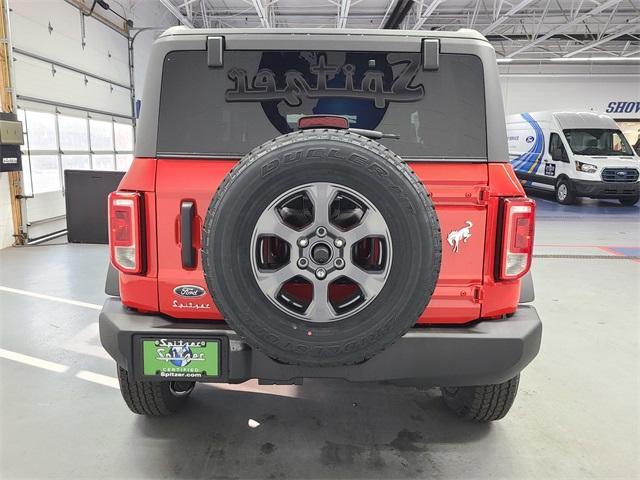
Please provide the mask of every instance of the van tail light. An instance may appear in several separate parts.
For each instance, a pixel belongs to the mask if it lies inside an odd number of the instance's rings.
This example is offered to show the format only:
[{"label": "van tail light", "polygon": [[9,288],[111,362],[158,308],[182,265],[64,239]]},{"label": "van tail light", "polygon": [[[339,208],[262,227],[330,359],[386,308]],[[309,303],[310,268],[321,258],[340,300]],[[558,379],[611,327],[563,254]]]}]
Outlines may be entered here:
[{"label": "van tail light", "polygon": [[141,209],[142,198],[140,193],[128,192],[112,192],[109,196],[108,202],[109,206],[109,239],[111,263],[119,270],[125,273],[137,274],[143,272],[142,241],[142,229],[141,225],[142,213]]},{"label": "van tail light", "polygon": [[500,259],[498,276],[500,280],[514,280],[523,276],[529,271],[532,259],[534,235],[535,207],[535,202],[527,198],[509,198],[503,200],[502,234]]}]

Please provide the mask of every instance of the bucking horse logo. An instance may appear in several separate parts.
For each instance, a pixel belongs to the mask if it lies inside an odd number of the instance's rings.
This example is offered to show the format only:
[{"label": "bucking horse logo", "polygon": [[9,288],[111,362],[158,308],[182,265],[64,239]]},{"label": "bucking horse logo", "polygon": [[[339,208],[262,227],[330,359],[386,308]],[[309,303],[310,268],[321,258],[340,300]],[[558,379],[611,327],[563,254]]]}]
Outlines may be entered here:
[{"label": "bucking horse logo", "polygon": [[447,241],[452,248],[453,253],[458,253],[461,240],[465,244],[471,236],[470,230],[474,223],[468,220],[465,222],[467,226],[462,228],[458,230],[454,230],[449,233],[447,237]]}]

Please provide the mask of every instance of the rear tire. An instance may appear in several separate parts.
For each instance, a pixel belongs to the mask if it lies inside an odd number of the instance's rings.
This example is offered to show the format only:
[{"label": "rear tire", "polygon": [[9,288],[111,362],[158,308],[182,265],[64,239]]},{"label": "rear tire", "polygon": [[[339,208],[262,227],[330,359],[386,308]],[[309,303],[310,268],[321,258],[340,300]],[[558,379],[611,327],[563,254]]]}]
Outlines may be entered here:
[{"label": "rear tire", "polygon": [[477,422],[488,422],[501,419],[507,414],[514,402],[517,392],[519,380],[519,374],[517,376],[503,383],[479,386],[457,387],[441,387],[444,402],[449,409],[462,419]]},{"label": "rear tire", "polygon": [[566,205],[570,205],[575,203],[576,198],[571,185],[568,179],[562,178],[556,185],[555,189],[555,193],[556,201],[561,204]]},{"label": "rear tire", "polygon": [[125,369],[118,367],[118,377],[122,396],[130,410],[134,413],[142,415],[155,416],[167,416],[173,414],[181,408],[191,393],[195,385],[195,382],[179,382],[163,381],[159,382],[141,381],[133,381]]},{"label": "rear tire", "polygon": [[618,199],[620,203],[624,206],[633,206],[637,204],[640,199],[640,195],[634,195],[636,196],[626,197],[622,197]]}]

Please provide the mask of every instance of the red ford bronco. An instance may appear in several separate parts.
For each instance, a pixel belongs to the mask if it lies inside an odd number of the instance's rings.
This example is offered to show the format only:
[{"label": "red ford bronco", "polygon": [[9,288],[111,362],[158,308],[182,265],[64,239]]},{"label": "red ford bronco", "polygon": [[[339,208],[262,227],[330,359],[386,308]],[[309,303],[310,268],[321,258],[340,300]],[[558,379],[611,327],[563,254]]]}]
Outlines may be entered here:
[{"label": "red ford bronco", "polygon": [[194,30],[175,27],[164,33],[153,47],[147,73],[134,162],[109,202],[111,268],[106,289],[109,296],[100,315],[100,340],[117,364],[122,395],[133,413],[164,416],[178,410],[198,382],[238,383],[257,378],[261,384],[301,384],[305,378],[339,378],[358,382],[383,380],[441,387],[444,402],[461,417],[481,422],[503,418],[513,403],[521,370],[537,355],[541,338],[541,322],[534,308],[523,304],[533,299],[530,269],[534,227],[534,202],[527,198],[508,161],[504,112],[494,50],[482,35],[472,31],[447,32],[350,30]]}]

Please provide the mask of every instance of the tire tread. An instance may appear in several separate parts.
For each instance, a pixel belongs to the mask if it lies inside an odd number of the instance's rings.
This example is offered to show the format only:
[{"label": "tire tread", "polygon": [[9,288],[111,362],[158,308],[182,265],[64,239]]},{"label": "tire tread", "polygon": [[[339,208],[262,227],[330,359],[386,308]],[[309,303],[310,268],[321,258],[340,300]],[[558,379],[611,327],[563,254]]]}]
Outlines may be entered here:
[{"label": "tire tread", "polygon": [[441,389],[445,404],[457,415],[463,419],[481,423],[499,420],[505,416],[513,405],[518,389],[519,375],[507,381],[497,384]]},{"label": "tire tread", "polygon": [[138,381],[131,380],[127,371],[123,367],[118,367],[118,379],[122,396],[130,410],[134,413],[142,415],[153,416],[168,416],[175,412],[183,402],[185,398],[172,398],[168,388],[168,382],[160,382]]}]

